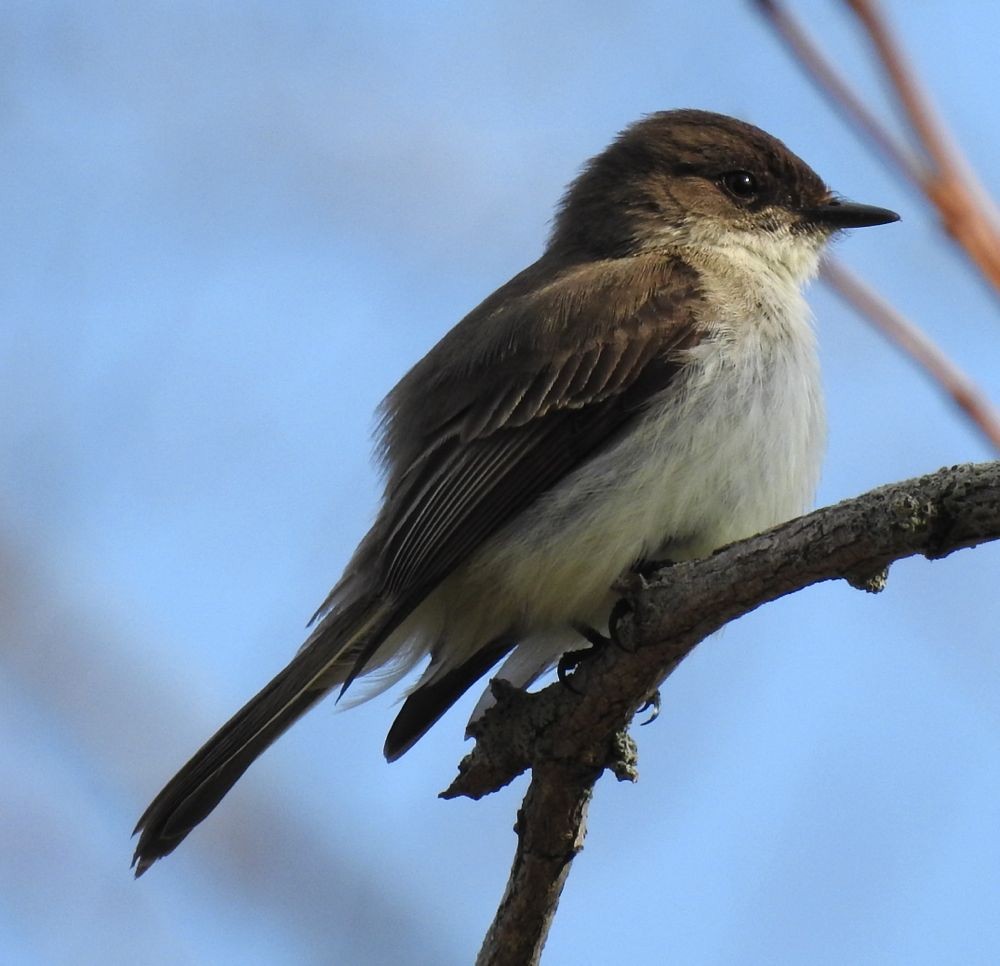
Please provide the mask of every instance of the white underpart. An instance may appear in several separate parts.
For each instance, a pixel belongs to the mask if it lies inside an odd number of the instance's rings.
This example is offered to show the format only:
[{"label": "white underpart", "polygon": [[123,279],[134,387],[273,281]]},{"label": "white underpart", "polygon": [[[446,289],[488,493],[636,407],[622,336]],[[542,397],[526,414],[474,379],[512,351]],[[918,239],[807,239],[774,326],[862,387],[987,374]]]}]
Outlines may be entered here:
[{"label": "white underpart", "polygon": [[[810,314],[799,289],[816,272],[819,243],[799,234],[730,233],[725,246],[701,244],[674,249],[702,273],[709,335],[690,352],[676,382],[650,404],[633,431],[613,448],[579,468],[486,543],[415,610],[380,647],[371,664],[384,668],[372,691],[380,691],[429,653],[433,656],[417,687],[464,663],[475,651],[512,629],[524,635],[497,675],[521,687],[530,684],[568,649],[581,646],[570,621],[604,627],[614,598],[611,586],[621,574],[641,558],[692,559],[802,513],[810,504],[817,484],[825,431],[818,361]],[[473,716],[490,704],[488,689]]]},{"label": "white underpart", "polygon": [[[606,623],[613,581],[640,557],[690,559],[798,515],[810,505],[817,484],[825,434],[821,384],[811,318],[800,288],[816,271],[818,246],[790,233],[782,236],[741,235],[723,250],[702,248],[684,255],[705,273],[709,303],[716,307],[714,336],[692,350],[683,380],[652,405],[636,430],[614,449],[576,472],[478,555],[467,572],[479,591],[496,602],[488,610],[521,611],[526,625],[541,628],[522,641],[497,674],[519,687],[530,684],[576,642],[566,622],[579,619],[600,627]],[[473,713],[473,720],[492,702],[488,688]],[[448,666],[468,655],[448,648]]]}]

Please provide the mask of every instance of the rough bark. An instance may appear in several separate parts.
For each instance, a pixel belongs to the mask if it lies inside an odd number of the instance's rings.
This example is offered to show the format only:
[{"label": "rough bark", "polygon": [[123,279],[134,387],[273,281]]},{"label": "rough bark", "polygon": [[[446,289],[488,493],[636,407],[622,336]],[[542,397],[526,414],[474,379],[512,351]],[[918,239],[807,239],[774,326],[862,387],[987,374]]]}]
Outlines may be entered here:
[{"label": "rough bark", "polygon": [[840,579],[872,593],[883,588],[890,563],[919,553],[931,560],[1000,537],[1000,462],[964,465],[877,489],[856,498],[817,511],[720,550],[706,559],[665,566],[646,576],[630,575],[621,581],[624,605],[618,609],[613,631],[621,647],[607,647],[573,673],[573,690],[557,683],[536,694],[525,694],[497,680],[491,684],[497,703],[474,728],[475,746],[459,766],[459,775],[441,797],[481,797],[501,788],[530,767],[533,779],[518,815],[516,855],[505,895],[476,962],[482,966],[537,963],[573,857],[582,848],[586,811],[595,782],[607,768],[621,780],[635,780],[634,747],[625,732],[635,713],[675,667],[702,640],[732,620],[765,603],[821,581]]}]

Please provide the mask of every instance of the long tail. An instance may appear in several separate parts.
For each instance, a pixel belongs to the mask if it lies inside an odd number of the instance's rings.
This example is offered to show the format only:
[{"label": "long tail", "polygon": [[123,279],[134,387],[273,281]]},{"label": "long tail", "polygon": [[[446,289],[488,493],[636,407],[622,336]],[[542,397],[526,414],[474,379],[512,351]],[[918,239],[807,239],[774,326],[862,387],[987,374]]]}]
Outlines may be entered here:
[{"label": "long tail", "polygon": [[257,757],[288,728],[346,676],[359,653],[388,634],[397,621],[387,608],[358,601],[325,620],[294,659],[200,748],[155,798],[138,822],[134,833],[141,833],[132,863],[137,878],[157,860],[173,851],[195,826],[207,817]]}]

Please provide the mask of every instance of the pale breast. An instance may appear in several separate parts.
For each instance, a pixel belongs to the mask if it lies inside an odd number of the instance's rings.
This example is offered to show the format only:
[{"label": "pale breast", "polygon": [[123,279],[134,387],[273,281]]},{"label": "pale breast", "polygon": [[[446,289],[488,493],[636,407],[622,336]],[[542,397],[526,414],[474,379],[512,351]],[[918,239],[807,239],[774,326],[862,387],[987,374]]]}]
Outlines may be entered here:
[{"label": "pale breast", "polygon": [[658,555],[678,559],[704,555],[719,546],[760,531],[802,512],[811,500],[816,484],[824,435],[822,401],[814,338],[802,299],[798,298],[793,315],[783,309],[777,322],[768,311],[750,323],[720,325],[717,335],[694,349],[678,380],[616,446],[581,468],[536,503],[471,560],[461,582],[467,592],[481,587],[494,603],[490,610],[519,614],[525,624],[556,624],[590,615],[618,575],[642,557]]}]

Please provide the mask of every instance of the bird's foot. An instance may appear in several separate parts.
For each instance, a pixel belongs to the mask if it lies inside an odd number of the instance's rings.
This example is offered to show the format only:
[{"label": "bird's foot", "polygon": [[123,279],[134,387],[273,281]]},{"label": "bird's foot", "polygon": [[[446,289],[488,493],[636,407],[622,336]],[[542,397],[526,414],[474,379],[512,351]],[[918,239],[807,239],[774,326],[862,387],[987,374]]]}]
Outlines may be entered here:
[{"label": "bird's foot", "polygon": [[675,561],[668,559],[643,559],[636,562],[632,568],[632,572],[645,579],[648,578],[661,569],[669,568],[675,564]]},{"label": "bird's foot", "polygon": [[560,682],[571,690],[580,693],[572,684],[570,679],[571,675],[581,663],[596,657],[612,644],[628,653],[634,652],[622,644],[616,631],[617,625],[623,616],[632,609],[627,600],[621,599],[613,606],[608,622],[610,632],[607,636],[590,625],[580,622],[572,622],[570,626],[589,643],[590,647],[565,652],[560,658],[557,667],[557,675]]},{"label": "bird's foot", "polygon": [[557,675],[559,682],[576,693],[580,693],[571,683],[570,677],[579,665],[596,657],[612,644],[626,653],[634,653],[634,649],[624,645],[618,632],[618,626],[623,617],[632,612],[632,605],[626,598],[620,598],[613,606],[608,620],[609,634],[605,635],[592,626],[581,622],[571,622],[570,626],[589,643],[591,647],[564,652],[557,664]]},{"label": "bird's foot", "polygon": [[602,634],[594,628],[581,622],[572,622],[571,627],[590,643],[590,647],[565,652],[561,655],[557,664],[557,677],[561,684],[578,694],[582,694],[572,683],[571,677],[580,664],[597,656],[612,642],[612,638]]}]

